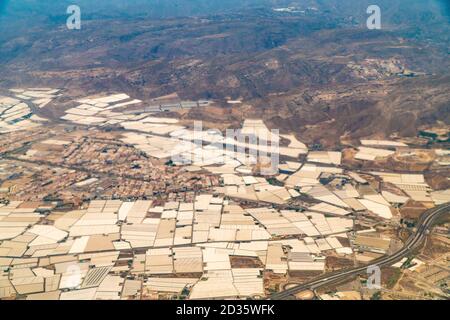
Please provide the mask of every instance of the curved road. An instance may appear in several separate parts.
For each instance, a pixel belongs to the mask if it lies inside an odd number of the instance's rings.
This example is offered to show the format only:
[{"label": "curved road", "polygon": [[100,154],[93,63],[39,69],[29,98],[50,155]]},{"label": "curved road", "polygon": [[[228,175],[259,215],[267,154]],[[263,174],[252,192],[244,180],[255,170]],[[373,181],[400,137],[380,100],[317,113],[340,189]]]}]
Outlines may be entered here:
[{"label": "curved road", "polygon": [[285,299],[295,294],[305,290],[314,290],[323,286],[341,282],[350,277],[367,272],[367,267],[374,266],[382,267],[391,265],[401,260],[406,257],[424,241],[430,229],[434,224],[438,218],[450,213],[450,203],[446,203],[426,211],[419,220],[415,231],[406,242],[402,249],[391,255],[382,257],[373,261],[368,265],[351,269],[343,270],[336,273],[328,273],[310,282],[298,285],[281,292],[273,294],[270,298],[272,300],[280,300]]}]

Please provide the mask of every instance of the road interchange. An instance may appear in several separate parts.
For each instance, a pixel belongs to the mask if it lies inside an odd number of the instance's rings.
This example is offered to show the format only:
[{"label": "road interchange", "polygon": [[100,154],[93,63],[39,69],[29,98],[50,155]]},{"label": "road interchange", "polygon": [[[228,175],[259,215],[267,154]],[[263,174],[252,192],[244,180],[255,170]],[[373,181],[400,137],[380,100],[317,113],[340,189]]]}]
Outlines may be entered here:
[{"label": "road interchange", "polygon": [[286,299],[300,292],[307,290],[314,290],[323,286],[341,282],[350,277],[358,275],[367,272],[368,268],[373,267],[380,267],[392,265],[410,255],[425,239],[428,234],[428,232],[438,219],[450,213],[450,203],[444,204],[428,210],[422,214],[419,220],[415,231],[408,239],[402,249],[391,255],[384,256],[375,260],[368,265],[360,267],[344,270],[334,273],[328,273],[312,281],[294,286],[281,292],[271,295],[269,299],[274,300],[281,300]]}]

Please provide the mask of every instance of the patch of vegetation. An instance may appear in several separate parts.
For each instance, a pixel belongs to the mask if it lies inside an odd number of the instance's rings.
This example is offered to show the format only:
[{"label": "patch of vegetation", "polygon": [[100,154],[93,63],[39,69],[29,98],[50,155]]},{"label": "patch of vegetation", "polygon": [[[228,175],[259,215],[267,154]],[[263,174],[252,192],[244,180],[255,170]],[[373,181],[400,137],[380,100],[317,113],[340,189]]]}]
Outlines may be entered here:
[{"label": "patch of vegetation", "polygon": [[388,289],[392,289],[398,281],[399,280],[402,273],[400,269],[395,269],[393,274],[391,275],[387,281],[386,285]]},{"label": "patch of vegetation", "polygon": [[414,258],[413,256],[409,256],[406,261],[402,264],[401,268],[404,269],[405,269],[409,268],[413,266],[413,262],[412,262]]},{"label": "patch of vegetation", "polygon": [[175,165],[173,161],[171,160],[167,161],[165,164],[166,166],[175,167]]},{"label": "patch of vegetation", "polygon": [[284,184],[276,179],[274,178],[271,178],[267,179],[267,180],[270,185],[277,186],[284,186]]},{"label": "patch of vegetation", "polygon": [[381,291],[378,291],[374,293],[370,299],[371,300],[381,300],[382,296],[381,295]]},{"label": "patch of vegetation", "polygon": [[436,140],[438,136],[437,134],[432,132],[426,131],[419,131],[419,137],[433,139],[431,140]]}]

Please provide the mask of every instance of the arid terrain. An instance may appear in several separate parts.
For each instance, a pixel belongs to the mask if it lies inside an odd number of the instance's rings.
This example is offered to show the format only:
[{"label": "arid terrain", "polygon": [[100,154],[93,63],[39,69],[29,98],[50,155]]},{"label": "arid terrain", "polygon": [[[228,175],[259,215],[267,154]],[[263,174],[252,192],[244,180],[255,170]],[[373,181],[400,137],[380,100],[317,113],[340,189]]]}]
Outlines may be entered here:
[{"label": "arid terrain", "polygon": [[[188,119],[217,120],[236,124],[249,114],[265,119],[272,127],[295,133],[307,142],[334,145],[342,139],[368,136],[385,137],[397,133],[404,136],[415,136],[423,125],[449,124],[450,79],[448,75],[449,16],[445,1],[378,1],[382,11],[383,24],[381,30],[368,30],[365,24],[368,1],[358,1],[357,7],[350,1],[297,1],[294,12],[274,11],[288,2],[250,1],[230,2],[228,6],[202,3],[195,12],[186,2],[181,0],[172,5],[156,9],[139,1],[120,17],[120,8],[86,7],[81,31],[66,30],[64,4],[41,4],[35,14],[36,19],[29,19],[25,26],[22,20],[4,21],[2,27],[9,31],[0,35],[0,86],[5,87],[32,85],[69,88],[68,94],[78,98],[80,94],[115,91],[125,91],[145,100],[175,93],[183,100],[215,99],[224,111],[212,108],[196,109],[182,116]],[[44,9],[55,13],[45,18],[39,18]],[[244,104],[228,105],[226,100],[239,100]]]},{"label": "arid terrain", "polygon": [[450,71],[450,7],[447,0],[376,0],[381,10],[381,29],[371,29],[367,23],[369,0],[79,0],[80,29],[69,29],[67,8],[72,0],[0,0],[0,300],[200,300],[233,299],[247,301],[264,299],[335,300],[448,300],[450,296]]}]

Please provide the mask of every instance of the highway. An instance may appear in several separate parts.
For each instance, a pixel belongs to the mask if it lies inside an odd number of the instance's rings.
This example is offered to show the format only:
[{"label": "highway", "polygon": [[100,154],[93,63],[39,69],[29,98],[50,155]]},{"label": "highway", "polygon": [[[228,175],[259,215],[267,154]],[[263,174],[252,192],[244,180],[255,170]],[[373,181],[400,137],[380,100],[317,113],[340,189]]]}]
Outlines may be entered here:
[{"label": "highway", "polygon": [[377,267],[389,266],[397,262],[410,255],[413,250],[420,246],[425,239],[429,231],[436,221],[439,218],[450,213],[450,203],[444,204],[428,210],[422,215],[417,224],[415,231],[408,239],[402,249],[391,255],[385,256],[382,257],[373,261],[368,265],[360,267],[338,271],[339,272],[328,273],[310,282],[298,285],[278,293],[271,295],[269,299],[274,300],[282,300],[305,290],[314,290],[320,287],[344,281],[354,276],[361,274],[366,273],[368,268],[372,266],[379,266]]}]

